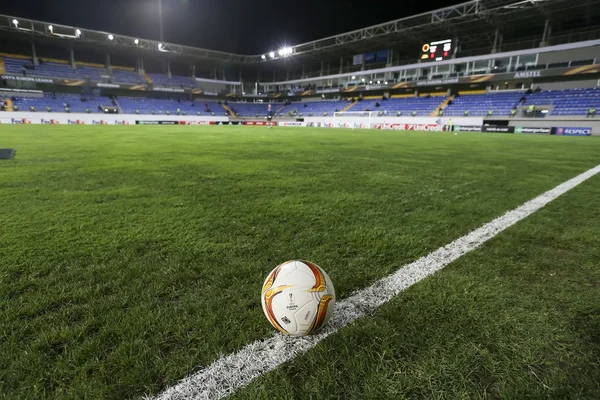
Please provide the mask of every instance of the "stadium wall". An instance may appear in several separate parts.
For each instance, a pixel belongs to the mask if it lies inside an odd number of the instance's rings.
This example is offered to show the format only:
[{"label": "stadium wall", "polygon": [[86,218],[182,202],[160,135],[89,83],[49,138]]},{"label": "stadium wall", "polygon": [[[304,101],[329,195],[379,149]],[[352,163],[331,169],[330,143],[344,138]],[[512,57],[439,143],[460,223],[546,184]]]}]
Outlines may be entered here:
[{"label": "stadium wall", "polygon": [[458,117],[454,118],[428,117],[380,117],[379,116],[370,118],[366,117],[304,117],[305,122],[317,122],[328,123],[336,125],[341,123],[348,124],[366,124],[370,123],[381,124],[400,124],[409,125],[413,124],[428,125],[448,125],[451,121],[453,125],[478,126],[483,125],[483,117]]},{"label": "stadium wall", "polygon": [[509,126],[514,127],[522,127],[535,128],[539,127],[543,128],[545,127],[549,128],[554,127],[561,128],[559,127],[570,128],[591,128],[592,136],[600,136],[600,119],[585,118],[575,119],[538,119],[517,118],[509,120]]},{"label": "stadium wall", "polygon": [[211,121],[222,122],[229,121],[229,117],[209,116],[180,116],[174,115],[170,116],[162,115],[158,116],[154,115],[106,114],[67,113],[27,112],[0,112],[0,124],[63,124],[108,125],[135,125],[137,121],[154,121],[159,122],[178,121],[182,121],[194,123],[207,123]]},{"label": "stadium wall", "polygon": [[561,82],[543,83],[534,83],[534,88],[540,88],[543,90],[561,90],[565,89],[586,88],[593,88],[599,86],[600,80],[594,79],[586,79],[588,80],[572,81]]}]

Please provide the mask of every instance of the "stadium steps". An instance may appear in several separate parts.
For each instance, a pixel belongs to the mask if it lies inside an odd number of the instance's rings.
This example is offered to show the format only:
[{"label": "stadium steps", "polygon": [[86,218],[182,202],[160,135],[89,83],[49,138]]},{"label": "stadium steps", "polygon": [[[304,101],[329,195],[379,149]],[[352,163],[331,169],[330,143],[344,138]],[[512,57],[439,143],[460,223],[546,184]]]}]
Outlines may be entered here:
[{"label": "stadium steps", "polygon": [[276,116],[282,112],[280,111],[282,111],[288,106],[284,105],[282,106],[278,109],[275,112],[275,114]]},{"label": "stadium steps", "polygon": [[358,101],[354,101],[343,109],[342,108],[342,112],[346,112],[348,111],[354,106],[358,103]]},{"label": "stadium steps", "polygon": [[119,103],[118,98],[116,95],[114,98],[116,105],[119,114],[124,114],[124,113]]},{"label": "stadium steps", "polygon": [[6,101],[6,111],[13,111],[13,101],[9,98],[7,98]]},{"label": "stadium steps", "polygon": [[4,62],[3,58],[0,58],[0,74],[6,74],[6,71]]},{"label": "stadium steps", "polygon": [[152,80],[148,74],[146,72],[145,74],[145,78],[148,84],[151,85],[153,84]]},{"label": "stadium steps", "polygon": [[438,116],[439,115],[439,111],[443,110],[447,107],[449,102],[452,100],[454,100],[455,96],[453,95],[448,97],[429,115],[432,117]]},{"label": "stadium steps", "polygon": [[236,116],[236,114],[228,107],[229,106],[222,103],[222,107],[224,108],[226,112],[228,112],[231,117]]}]

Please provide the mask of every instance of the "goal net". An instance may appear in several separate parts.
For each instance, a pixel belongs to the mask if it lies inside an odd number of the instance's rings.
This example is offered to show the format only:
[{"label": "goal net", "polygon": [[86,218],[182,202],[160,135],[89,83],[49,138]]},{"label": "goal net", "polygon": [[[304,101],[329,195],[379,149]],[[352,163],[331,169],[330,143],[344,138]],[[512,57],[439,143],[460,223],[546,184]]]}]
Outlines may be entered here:
[{"label": "goal net", "polygon": [[371,129],[373,123],[372,118],[374,116],[374,112],[370,111],[349,111],[345,112],[335,112],[334,115],[335,123],[339,127],[356,129],[355,128]]}]

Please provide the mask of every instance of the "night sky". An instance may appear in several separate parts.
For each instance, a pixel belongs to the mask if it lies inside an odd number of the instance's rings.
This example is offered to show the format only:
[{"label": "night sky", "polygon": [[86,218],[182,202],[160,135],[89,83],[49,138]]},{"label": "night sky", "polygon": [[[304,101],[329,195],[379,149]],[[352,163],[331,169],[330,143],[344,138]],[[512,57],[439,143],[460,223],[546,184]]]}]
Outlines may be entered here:
[{"label": "night sky", "polygon": [[[361,2],[359,6],[353,6],[351,1],[335,0],[299,0],[293,1],[277,0],[163,0],[164,41],[179,44],[243,54],[259,54],[288,45],[294,45],[439,8],[451,5],[457,1],[378,0]],[[7,0],[0,3],[0,13],[8,15],[150,39],[159,40],[157,0]]]}]

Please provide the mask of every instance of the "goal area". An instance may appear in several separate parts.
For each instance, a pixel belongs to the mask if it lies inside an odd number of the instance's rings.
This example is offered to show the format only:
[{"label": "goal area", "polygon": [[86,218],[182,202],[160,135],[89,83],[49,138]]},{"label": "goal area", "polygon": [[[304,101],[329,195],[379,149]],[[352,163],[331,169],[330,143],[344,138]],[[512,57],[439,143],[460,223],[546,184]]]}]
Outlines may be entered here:
[{"label": "goal area", "polygon": [[333,115],[334,119],[339,127],[356,128],[370,129],[373,123],[372,119],[375,113],[371,111],[348,111],[346,112],[335,112]]}]

